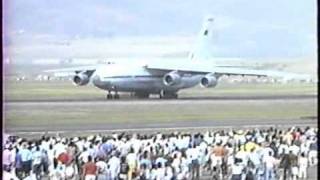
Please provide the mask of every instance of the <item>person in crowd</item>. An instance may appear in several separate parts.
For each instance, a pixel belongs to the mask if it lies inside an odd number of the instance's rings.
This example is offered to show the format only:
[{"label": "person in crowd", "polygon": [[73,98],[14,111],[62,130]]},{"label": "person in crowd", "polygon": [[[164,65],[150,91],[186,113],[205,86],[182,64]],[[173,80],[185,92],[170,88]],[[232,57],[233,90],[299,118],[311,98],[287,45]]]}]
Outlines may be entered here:
[{"label": "person in crowd", "polygon": [[231,168],[231,180],[242,180],[243,176],[244,170],[245,167],[243,166],[242,159],[236,158],[235,157],[234,163]]},{"label": "person in crowd", "polygon": [[302,152],[298,159],[299,176],[300,179],[307,179],[307,172],[308,164],[308,160],[305,154],[305,152]]},{"label": "person in crowd", "polygon": [[126,161],[126,157],[124,156],[121,157],[120,167],[119,176],[119,180],[127,180],[129,170],[129,166],[127,162]]},{"label": "person in crowd", "polygon": [[276,159],[272,156],[272,152],[270,151],[269,150],[269,154],[264,156],[263,158],[263,162],[265,170],[265,180],[271,180],[275,179],[275,168],[277,163]]},{"label": "person in crowd", "polygon": [[77,165],[74,158],[73,160],[72,158],[71,162],[68,162],[68,164],[66,164],[65,172],[66,180],[76,180],[77,178],[77,174],[79,174]]},{"label": "person in crowd", "polygon": [[118,175],[120,171],[120,165],[121,163],[117,152],[113,152],[111,155],[111,157],[108,162],[108,164],[110,168],[109,167],[111,174],[111,179],[113,180],[117,179]]},{"label": "person in crowd", "polygon": [[35,176],[35,179],[39,180],[41,179],[42,165],[43,162],[42,161],[43,157],[42,159],[42,153],[40,149],[39,145],[36,145],[36,149],[35,150],[32,154],[32,166],[33,172]]},{"label": "person in crowd", "polygon": [[27,142],[23,142],[22,144],[22,148],[19,153],[20,153],[21,157],[22,168],[23,176],[24,177],[26,177],[30,175],[30,172],[32,168],[32,154]]},{"label": "person in crowd", "polygon": [[11,145],[7,144],[5,144],[5,147],[3,151],[3,156],[2,160],[3,162],[3,169],[7,171],[8,172],[10,172],[12,170],[13,162],[14,162],[13,159],[13,153]]},{"label": "person in crowd", "polygon": [[309,155],[309,160],[310,166],[316,166],[318,162],[317,153],[318,155],[318,147],[317,136],[313,136],[313,138],[310,138],[309,143],[310,144],[309,147],[310,147],[309,150],[310,148]]},{"label": "person in crowd", "polygon": [[[94,179],[119,180],[132,179],[169,180],[203,179],[203,176],[209,176],[211,171],[209,167],[214,167],[220,179],[258,179],[308,179],[308,169],[317,165],[317,128],[306,128],[292,127],[287,129],[271,127],[266,129],[260,128],[237,130],[223,130],[192,133],[175,132],[166,134],[158,133],[144,134],[114,133],[110,135],[102,134],[76,137],[46,136],[29,140],[16,137],[7,138],[3,146],[3,176],[21,179],[46,179],[47,174],[50,180],[59,179],[73,180],[78,179]],[[221,178],[221,174],[226,175]]]},{"label": "person in crowd", "polygon": [[97,176],[97,167],[95,163],[94,163],[92,158],[89,154],[88,159],[88,161],[84,164],[82,170],[83,168],[82,173],[82,178],[85,180],[95,180]]},{"label": "person in crowd", "polygon": [[197,147],[196,144],[193,144],[193,147],[188,149],[186,153],[188,154],[191,164],[191,179],[194,180],[199,180],[200,176],[200,153],[198,149],[195,147]]},{"label": "person in crowd", "polygon": [[127,158],[127,162],[129,166],[128,176],[128,180],[132,180],[136,172],[137,168],[137,157],[136,153],[135,153],[133,148],[130,148],[130,151],[126,158]]},{"label": "person in crowd", "polygon": [[[97,180],[106,180],[108,176],[107,172],[108,170],[109,168],[110,170],[110,164],[108,167],[108,165],[102,157],[98,157],[100,158],[97,158],[96,167],[97,165]],[[111,174],[110,177],[109,179],[111,179]]]}]

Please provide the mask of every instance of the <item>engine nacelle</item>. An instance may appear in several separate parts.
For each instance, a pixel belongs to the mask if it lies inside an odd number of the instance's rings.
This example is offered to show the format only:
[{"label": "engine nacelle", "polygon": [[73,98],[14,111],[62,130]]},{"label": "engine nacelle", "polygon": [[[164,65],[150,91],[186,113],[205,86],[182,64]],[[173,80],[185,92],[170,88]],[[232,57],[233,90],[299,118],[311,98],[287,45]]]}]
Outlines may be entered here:
[{"label": "engine nacelle", "polygon": [[174,72],[171,72],[169,73],[165,75],[164,75],[163,79],[163,83],[167,86],[171,86],[176,85],[180,83],[181,83],[181,77],[178,73]]},{"label": "engine nacelle", "polygon": [[80,73],[76,74],[73,78],[73,83],[78,86],[82,86],[88,84],[89,82],[89,78],[87,74],[83,73]]},{"label": "engine nacelle", "polygon": [[218,82],[218,78],[216,76],[212,75],[206,75],[205,77],[201,78],[200,83],[201,87],[209,88],[210,87],[214,87],[216,86]]}]

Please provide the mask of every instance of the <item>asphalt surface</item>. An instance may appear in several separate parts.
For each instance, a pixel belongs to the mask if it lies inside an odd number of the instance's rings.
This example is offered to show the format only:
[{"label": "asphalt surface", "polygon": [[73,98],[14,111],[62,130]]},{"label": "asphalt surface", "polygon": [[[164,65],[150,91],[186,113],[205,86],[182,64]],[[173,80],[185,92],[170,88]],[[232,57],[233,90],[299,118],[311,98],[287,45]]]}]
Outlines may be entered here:
[{"label": "asphalt surface", "polygon": [[317,94],[306,94],[304,95],[250,95],[236,96],[232,95],[228,96],[212,96],[190,97],[179,97],[179,99],[159,99],[158,97],[154,97],[147,99],[139,99],[132,97],[133,98],[128,97],[124,97],[120,99],[116,100],[108,100],[104,98],[80,99],[82,98],[76,99],[67,99],[69,98],[61,99],[56,98],[54,99],[48,99],[26,100],[5,100],[5,103],[18,103],[22,102],[29,103],[39,103],[43,102],[44,103],[55,102],[60,103],[64,102],[68,103],[73,102],[91,102],[89,103],[96,102],[139,102],[137,103],[144,102],[150,102],[154,101],[159,102],[171,102],[169,101],[179,102],[191,100],[193,101],[214,100],[222,100],[226,101],[231,100],[281,100],[279,99],[286,100],[290,100],[297,99],[295,100],[304,99],[313,99],[317,98]]},{"label": "asphalt surface", "polygon": [[[15,127],[4,127],[8,133],[20,135],[32,135],[47,133],[60,133],[64,134],[77,133],[88,133],[111,132],[147,132],[184,130],[195,131],[223,128],[230,128],[267,127],[273,126],[274,127],[308,126],[317,126],[317,117],[301,117],[294,119],[271,119],[267,117],[266,118],[253,120],[251,119],[229,119],[221,121],[217,120],[213,121],[205,120],[189,121],[191,120],[183,121],[183,120],[171,122],[165,122],[161,123],[157,122],[143,123],[139,122],[129,123],[116,123],[106,122],[103,126],[100,124],[95,124],[88,122],[85,126],[76,124],[72,126],[55,125],[45,126],[38,126],[30,125]],[[305,101],[316,100],[316,95],[294,95],[292,96],[254,96],[238,97],[234,96],[222,97],[212,97],[190,98],[186,98],[174,100],[160,100],[156,99],[138,100],[113,100],[109,101],[93,100],[86,101],[80,99],[76,101],[61,100],[33,101],[23,101],[5,102],[5,105],[11,105],[23,107],[52,105],[59,106],[72,106],[91,105],[107,104],[115,106],[119,106],[131,104],[169,104],[192,104],[197,105],[197,103],[214,103],[218,101],[225,103],[232,103],[232,101],[245,103],[244,100],[255,101],[262,103],[266,101],[285,101],[283,100]]]}]

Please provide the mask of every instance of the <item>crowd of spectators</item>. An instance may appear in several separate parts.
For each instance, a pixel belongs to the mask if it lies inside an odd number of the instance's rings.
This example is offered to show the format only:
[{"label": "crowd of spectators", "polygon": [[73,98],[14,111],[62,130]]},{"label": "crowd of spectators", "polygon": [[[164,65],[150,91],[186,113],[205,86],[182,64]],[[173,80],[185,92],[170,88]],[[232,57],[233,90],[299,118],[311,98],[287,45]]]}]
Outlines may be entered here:
[{"label": "crowd of spectators", "polygon": [[248,179],[261,180],[284,179],[308,179],[308,167],[317,166],[318,138],[318,129],[308,127],[304,128],[294,127],[287,129],[282,129],[270,127],[265,129],[229,130],[219,130],[200,133],[183,133],[175,132],[168,134],[157,133],[153,134],[142,134],[115,133],[108,135],[92,135],[85,137],[54,137],[44,136],[38,139],[27,139],[11,136],[3,143],[3,179],[39,179],[62,180],[75,180],[79,179],[90,180],[180,180],[209,178],[207,179],[228,179],[237,180]]}]

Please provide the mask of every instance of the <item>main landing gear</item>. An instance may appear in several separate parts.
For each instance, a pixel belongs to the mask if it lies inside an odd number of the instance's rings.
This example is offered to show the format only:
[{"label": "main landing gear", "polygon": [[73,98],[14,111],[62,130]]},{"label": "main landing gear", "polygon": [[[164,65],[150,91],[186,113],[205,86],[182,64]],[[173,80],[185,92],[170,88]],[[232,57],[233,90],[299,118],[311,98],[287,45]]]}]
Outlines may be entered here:
[{"label": "main landing gear", "polygon": [[115,94],[112,94],[111,91],[108,91],[108,93],[106,97],[108,99],[120,99],[120,97],[117,91],[115,91]]},{"label": "main landing gear", "polygon": [[165,91],[161,91],[159,95],[160,95],[160,99],[177,99],[178,98],[178,94],[175,92]]}]

